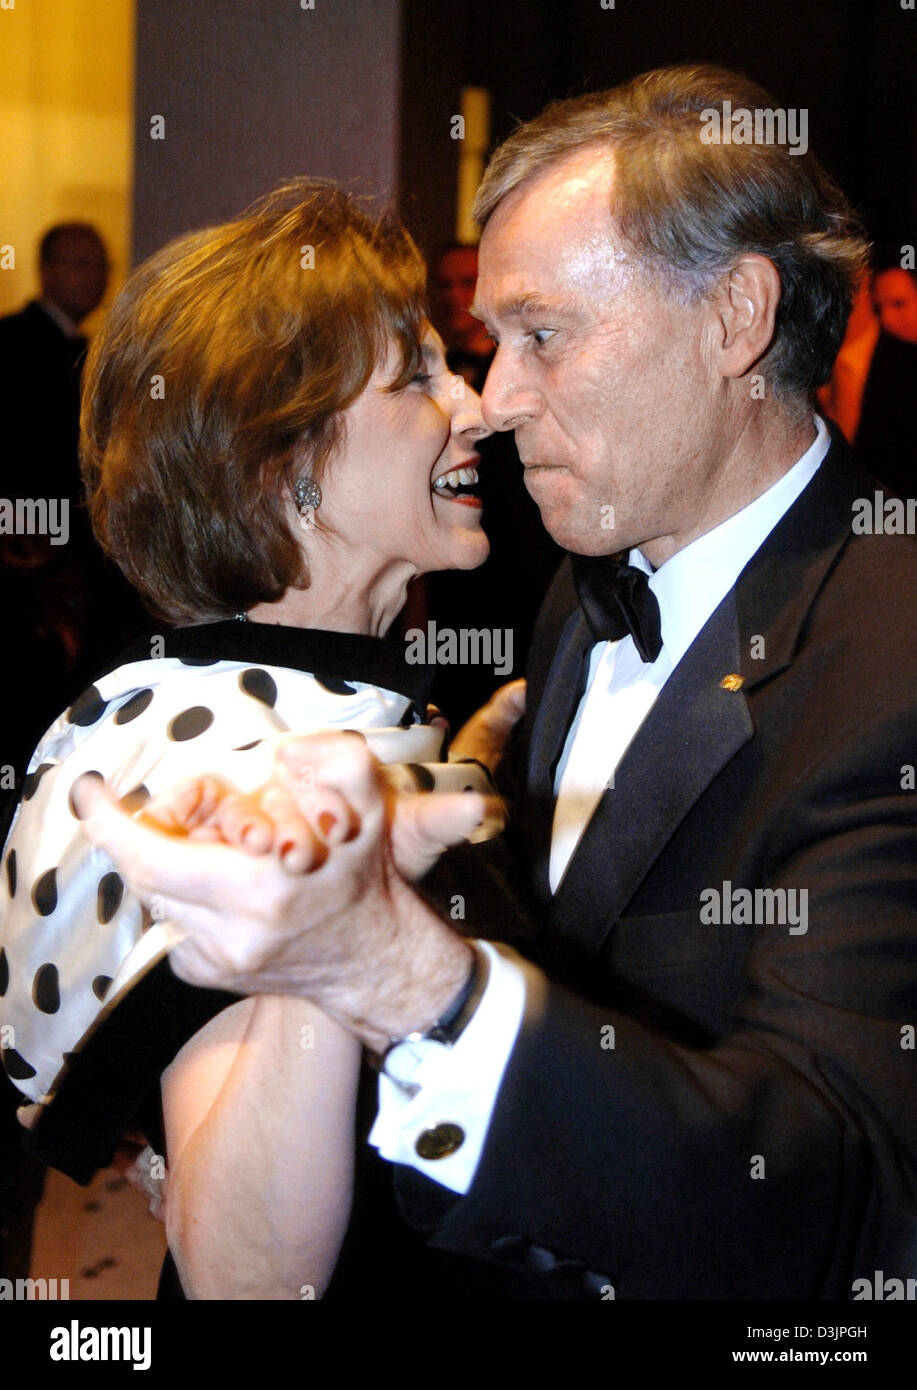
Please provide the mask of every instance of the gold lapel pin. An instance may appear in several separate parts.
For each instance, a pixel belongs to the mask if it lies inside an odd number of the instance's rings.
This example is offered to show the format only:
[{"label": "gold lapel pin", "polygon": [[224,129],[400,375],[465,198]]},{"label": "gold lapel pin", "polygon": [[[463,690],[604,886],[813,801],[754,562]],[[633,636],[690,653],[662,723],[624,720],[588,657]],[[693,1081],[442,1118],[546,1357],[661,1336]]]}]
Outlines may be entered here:
[{"label": "gold lapel pin", "polygon": [[724,676],[720,682],[720,687],[726,690],[733,691],[737,691],[743,686],[745,678],[741,674],[735,673],[731,673]]}]

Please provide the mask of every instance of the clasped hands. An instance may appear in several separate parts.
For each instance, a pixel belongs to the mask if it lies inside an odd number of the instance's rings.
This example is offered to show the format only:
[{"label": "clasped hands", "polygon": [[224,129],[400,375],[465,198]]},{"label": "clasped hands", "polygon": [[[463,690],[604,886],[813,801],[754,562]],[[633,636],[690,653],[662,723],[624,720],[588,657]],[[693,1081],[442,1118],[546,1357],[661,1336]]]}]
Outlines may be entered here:
[{"label": "clasped hands", "polygon": [[[173,971],[188,983],[242,993],[295,994],[312,1000],[374,1050],[382,1052],[392,1038],[432,1025],[460,989],[469,967],[470,948],[411,888],[447,847],[465,840],[484,819],[488,801],[477,793],[395,796],[359,733],[327,733],[286,737],[277,744],[274,778],[254,795],[238,794],[211,777],[189,782],[152,801],[131,817],[99,779],[83,779],[74,787],[74,799],[90,837],[111,856],[137,897],[184,934],[169,954]],[[505,687],[462,733],[462,754],[493,762],[522,707],[523,682]]]}]

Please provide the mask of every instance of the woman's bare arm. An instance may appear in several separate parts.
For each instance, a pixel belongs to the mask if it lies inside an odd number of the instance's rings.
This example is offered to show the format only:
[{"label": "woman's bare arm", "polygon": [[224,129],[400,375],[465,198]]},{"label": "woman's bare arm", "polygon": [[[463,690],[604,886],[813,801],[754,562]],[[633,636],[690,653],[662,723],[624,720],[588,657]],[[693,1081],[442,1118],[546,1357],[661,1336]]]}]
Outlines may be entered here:
[{"label": "woman's bare arm", "polygon": [[306,1000],[265,995],[240,1001],[215,1017],[186,1044],[161,1079],[170,1171],[165,1216],[169,1244],[189,1299],[297,1299],[320,1296],[330,1280],[348,1221],[353,1173],[355,1096],[360,1059],[360,1044]]}]

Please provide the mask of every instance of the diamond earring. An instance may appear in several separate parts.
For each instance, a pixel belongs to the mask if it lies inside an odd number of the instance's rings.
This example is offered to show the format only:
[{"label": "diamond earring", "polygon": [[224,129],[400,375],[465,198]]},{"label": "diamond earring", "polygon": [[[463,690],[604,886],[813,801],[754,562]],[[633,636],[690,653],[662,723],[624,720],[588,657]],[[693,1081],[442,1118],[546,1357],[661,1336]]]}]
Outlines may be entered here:
[{"label": "diamond earring", "polygon": [[292,488],[292,493],[301,514],[307,510],[313,511],[320,506],[322,498],[321,488],[317,482],[303,476],[296,480]]}]

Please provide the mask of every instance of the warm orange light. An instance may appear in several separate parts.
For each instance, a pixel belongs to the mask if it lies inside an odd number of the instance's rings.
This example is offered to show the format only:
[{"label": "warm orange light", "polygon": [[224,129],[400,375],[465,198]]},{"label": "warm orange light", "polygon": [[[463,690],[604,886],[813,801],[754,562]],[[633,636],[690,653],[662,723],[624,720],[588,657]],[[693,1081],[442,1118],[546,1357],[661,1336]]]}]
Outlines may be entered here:
[{"label": "warm orange light", "polygon": [[[8,267],[0,271],[0,313],[12,312],[37,292],[36,251],[39,235],[56,221],[81,220],[96,224],[106,242],[115,268],[105,302],[110,303],[128,268],[132,169],[134,0],[56,0],[52,3],[9,0],[0,10],[0,127],[3,131],[3,208],[0,214],[0,246],[12,247],[13,253],[0,258]],[[83,326],[92,332],[92,317]]]}]

